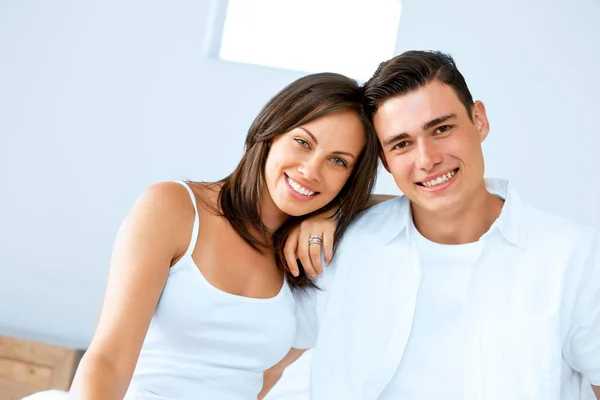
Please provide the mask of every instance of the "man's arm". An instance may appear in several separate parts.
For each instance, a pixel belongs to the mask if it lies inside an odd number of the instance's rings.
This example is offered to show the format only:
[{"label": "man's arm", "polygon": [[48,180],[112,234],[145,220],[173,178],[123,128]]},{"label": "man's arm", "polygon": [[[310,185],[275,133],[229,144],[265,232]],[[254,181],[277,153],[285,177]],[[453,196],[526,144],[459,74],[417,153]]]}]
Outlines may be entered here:
[{"label": "man's arm", "polygon": [[278,363],[274,366],[264,371],[263,382],[263,386],[258,396],[258,400],[263,399],[280,379],[285,369],[299,358],[307,349],[298,349],[292,348],[284,358]]},{"label": "man's arm", "polygon": [[570,286],[569,292],[574,293],[573,300],[565,304],[573,304],[572,312],[567,333],[564,341],[563,356],[572,369],[582,374],[584,380],[593,384],[591,386],[596,399],[600,400],[600,268],[600,233],[594,231],[590,238],[582,235],[579,239],[580,246],[572,261],[581,267],[579,272],[573,275],[578,281]]}]

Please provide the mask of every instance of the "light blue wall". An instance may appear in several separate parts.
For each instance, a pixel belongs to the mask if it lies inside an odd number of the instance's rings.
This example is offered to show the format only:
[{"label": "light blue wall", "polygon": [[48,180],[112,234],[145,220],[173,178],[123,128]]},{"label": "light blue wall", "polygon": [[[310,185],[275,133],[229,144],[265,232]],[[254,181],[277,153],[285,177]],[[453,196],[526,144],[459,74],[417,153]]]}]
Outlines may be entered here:
[{"label": "light blue wall", "polygon": [[[8,333],[82,348],[89,342],[100,310],[112,242],[120,222],[140,191],[151,182],[184,178],[213,180],[227,174],[239,159],[246,130],[256,112],[270,96],[301,73],[213,61],[203,57],[209,2],[186,0],[171,2],[151,0],[124,2],[109,0],[98,2],[33,0],[29,1],[0,1],[0,333]],[[598,69],[600,58],[600,4],[596,0],[483,2],[476,0],[406,0],[398,37],[398,51],[414,48],[436,48],[453,53],[475,96],[486,102],[493,130],[485,145],[489,175],[509,177],[519,185],[526,198],[545,208],[600,227],[600,186],[596,183],[600,169],[600,130],[594,118],[600,110]],[[397,192],[391,177],[381,174],[378,192]]]}]

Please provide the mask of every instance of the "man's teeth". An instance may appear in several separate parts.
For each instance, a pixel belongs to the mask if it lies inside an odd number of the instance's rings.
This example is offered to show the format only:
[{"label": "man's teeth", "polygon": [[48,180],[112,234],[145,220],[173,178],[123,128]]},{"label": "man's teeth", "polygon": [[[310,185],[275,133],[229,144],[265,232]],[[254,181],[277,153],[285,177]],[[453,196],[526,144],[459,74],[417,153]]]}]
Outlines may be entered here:
[{"label": "man's teeth", "polygon": [[296,182],[292,180],[292,179],[288,177],[287,179],[290,186],[298,193],[307,196],[311,196],[315,194],[315,192],[309,190],[303,187]]},{"label": "man's teeth", "polygon": [[452,178],[455,174],[455,171],[452,171],[435,179],[429,181],[425,181],[421,183],[426,187],[434,187],[441,184],[446,182]]}]

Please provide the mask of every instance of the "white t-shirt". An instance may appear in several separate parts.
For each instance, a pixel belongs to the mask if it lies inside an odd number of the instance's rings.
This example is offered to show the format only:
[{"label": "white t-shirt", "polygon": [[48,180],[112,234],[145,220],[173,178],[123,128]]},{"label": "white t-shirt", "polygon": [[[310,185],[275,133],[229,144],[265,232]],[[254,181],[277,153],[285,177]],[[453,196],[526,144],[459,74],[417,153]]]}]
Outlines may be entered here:
[{"label": "white t-shirt", "polygon": [[[513,186],[503,180],[485,180],[489,192],[506,200],[501,215],[481,239],[483,250],[471,272],[463,309],[463,322],[466,328],[464,344],[464,400],[548,399],[574,400],[591,391],[589,383],[600,387],[600,235],[598,231],[539,210],[522,201]],[[298,328],[294,348],[313,348],[310,391],[312,400],[378,400],[393,380],[404,359],[413,327],[418,301],[424,269],[417,250],[409,240],[410,202],[403,196],[372,207],[355,221],[346,233],[331,263],[315,282],[322,290],[308,291],[296,297]],[[443,389],[437,381],[425,382]],[[440,359],[424,360],[436,364]]]},{"label": "white t-shirt", "polygon": [[409,235],[411,242],[415,245],[422,267],[421,283],[418,292],[412,326],[403,358],[390,383],[379,398],[380,400],[397,399],[433,399],[442,397],[448,400],[460,400],[464,398],[464,352],[466,331],[463,309],[470,273],[483,247],[482,241],[459,245],[444,245],[433,242],[424,237],[415,227],[411,220],[409,224]]}]

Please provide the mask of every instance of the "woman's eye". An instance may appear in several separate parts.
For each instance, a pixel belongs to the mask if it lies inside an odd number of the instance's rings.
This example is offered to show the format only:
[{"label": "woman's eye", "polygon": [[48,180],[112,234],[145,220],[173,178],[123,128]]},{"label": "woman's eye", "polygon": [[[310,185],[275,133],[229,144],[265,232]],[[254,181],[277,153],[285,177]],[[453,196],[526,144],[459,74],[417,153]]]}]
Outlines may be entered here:
[{"label": "woman's eye", "polygon": [[301,146],[306,148],[310,147],[309,143],[305,140],[300,138],[295,138],[295,141],[301,145]]},{"label": "woman's eye", "polygon": [[347,164],[343,159],[339,158],[333,158],[332,161],[335,164],[340,166],[347,167]]}]

